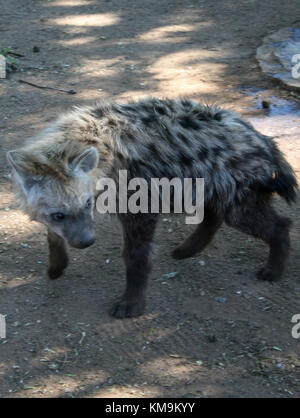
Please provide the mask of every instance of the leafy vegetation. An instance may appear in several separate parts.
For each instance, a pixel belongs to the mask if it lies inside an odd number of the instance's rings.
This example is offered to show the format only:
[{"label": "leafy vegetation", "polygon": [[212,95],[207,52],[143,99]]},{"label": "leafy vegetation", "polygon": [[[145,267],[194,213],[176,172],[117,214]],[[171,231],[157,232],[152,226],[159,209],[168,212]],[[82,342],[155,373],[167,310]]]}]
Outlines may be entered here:
[{"label": "leafy vegetation", "polygon": [[11,56],[12,52],[11,48],[7,47],[1,48],[0,46],[0,55],[3,55],[6,59],[6,70],[9,72],[15,71],[18,69],[19,65],[19,61],[15,58]]}]

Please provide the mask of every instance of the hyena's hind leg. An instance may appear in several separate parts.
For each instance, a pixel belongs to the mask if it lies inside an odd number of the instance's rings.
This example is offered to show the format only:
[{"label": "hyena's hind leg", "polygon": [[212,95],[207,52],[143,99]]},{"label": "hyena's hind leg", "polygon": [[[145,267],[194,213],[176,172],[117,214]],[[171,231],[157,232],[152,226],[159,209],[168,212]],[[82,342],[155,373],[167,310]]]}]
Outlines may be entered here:
[{"label": "hyena's hind leg", "polygon": [[269,245],[269,256],[266,265],[257,272],[257,276],[259,280],[275,281],[280,279],[286,267],[288,260],[290,245],[289,229],[291,222],[289,218],[278,215],[270,204],[270,195],[254,194],[250,197],[247,197],[239,208],[235,208],[234,213],[229,213],[225,218],[227,224],[245,233],[261,239]]},{"label": "hyena's hind leg", "polygon": [[124,242],[123,257],[126,267],[126,288],[119,302],[114,305],[111,311],[112,315],[118,318],[131,317],[135,317],[141,315],[144,311],[146,303],[146,291],[148,278],[151,270],[151,251],[153,238],[157,221],[157,216],[150,214],[137,214],[135,215],[119,215],[123,228]]},{"label": "hyena's hind leg", "polygon": [[50,279],[55,279],[62,275],[63,271],[67,267],[68,263],[68,256],[64,240],[59,236],[48,228],[48,238],[49,254],[49,258],[48,275]]},{"label": "hyena's hind leg", "polygon": [[210,243],[218,229],[219,229],[222,223],[222,218],[209,208],[205,208],[204,213],[204,218],[202,223],[197,226],[195,231],[179,246],[172,252],[172,257],[176,259],[182,259],[190,257],[201,251]]}]

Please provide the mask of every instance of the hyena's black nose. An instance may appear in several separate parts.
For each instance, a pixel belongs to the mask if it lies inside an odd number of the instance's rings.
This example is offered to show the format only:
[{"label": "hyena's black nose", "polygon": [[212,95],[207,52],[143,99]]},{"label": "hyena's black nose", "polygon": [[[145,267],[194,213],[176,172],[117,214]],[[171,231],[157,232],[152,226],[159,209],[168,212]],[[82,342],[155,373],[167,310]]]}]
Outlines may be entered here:
[{"label": "hyena's black nose", "polygon": [[86,233],[85,236],[80,239],[79,244],[79,248],[86,248],[92,245],[95,241],[95,239],[96,239],[94,235],[89,233]]}]

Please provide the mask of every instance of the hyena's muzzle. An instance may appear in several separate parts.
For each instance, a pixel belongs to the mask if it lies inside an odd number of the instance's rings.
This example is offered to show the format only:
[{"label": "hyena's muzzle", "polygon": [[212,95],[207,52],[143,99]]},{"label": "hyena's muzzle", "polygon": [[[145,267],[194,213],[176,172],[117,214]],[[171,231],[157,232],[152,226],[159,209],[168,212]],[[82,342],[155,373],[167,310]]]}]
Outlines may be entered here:
[{"label": "hyena's muzzle", "polygon": [[95,241],[95,236],[93,224],[93,220],[90,214],[79,213],[66,216],[63,223],[61,230],[61,234],[70,246],[81,249],[86,248],[92,245]]},{"label": "hyena's muzzle", "polygon": [[75,215],[68,215],[67,217],[63,217],[60,221],[58,220],[59,225],[48,226],[49,261],[48,273],[49,279],[55,279],[59,277],[67,266],[69,261],[68,255],[65,243],[73,247],[82,249],[91,246],[95,241],[95,236],[93,228],[93,221],[92,216],[80,213]]}]

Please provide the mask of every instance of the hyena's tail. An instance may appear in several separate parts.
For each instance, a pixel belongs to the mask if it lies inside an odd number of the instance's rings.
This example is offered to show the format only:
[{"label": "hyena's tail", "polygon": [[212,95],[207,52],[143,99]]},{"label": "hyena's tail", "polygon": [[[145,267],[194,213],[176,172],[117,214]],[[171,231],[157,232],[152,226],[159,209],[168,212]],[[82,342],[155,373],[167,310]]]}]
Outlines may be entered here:
[{"label": "hyena's tail", "polygon": [[263,183],[262,189],[266,191],[278,193],[280,196],[284,198],[289,205],[296,201],[298,186],[295,174],[291,166],[286,160],[281,152],[274,143],[274,152],[273,154],[275,166],[276,167],[273,173],[273,176]]}]

